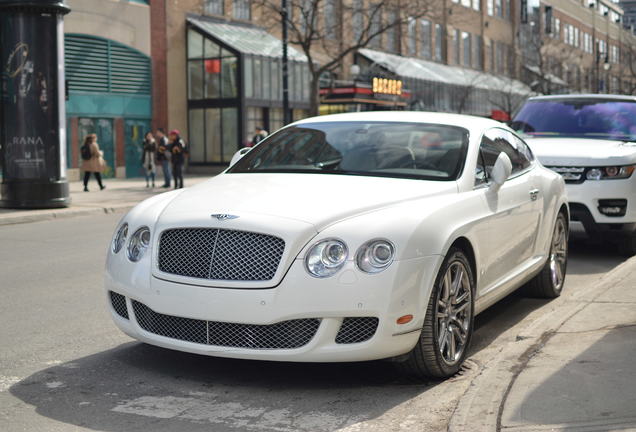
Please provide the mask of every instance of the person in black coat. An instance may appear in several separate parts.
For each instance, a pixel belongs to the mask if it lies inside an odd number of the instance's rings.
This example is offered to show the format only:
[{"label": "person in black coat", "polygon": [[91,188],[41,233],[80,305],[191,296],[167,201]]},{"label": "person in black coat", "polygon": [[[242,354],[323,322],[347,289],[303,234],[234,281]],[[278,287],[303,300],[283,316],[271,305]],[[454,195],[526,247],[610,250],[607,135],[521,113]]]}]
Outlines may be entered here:
[{"label": "person in black coat", "polygon": [[169,142],[170,152],[172,156],[172,172],[175,182],[175,189],[179,188],[183,188],[183,167],[187,151],[185,143],[181,138],[179,130],[172,130],[169,134]]}]

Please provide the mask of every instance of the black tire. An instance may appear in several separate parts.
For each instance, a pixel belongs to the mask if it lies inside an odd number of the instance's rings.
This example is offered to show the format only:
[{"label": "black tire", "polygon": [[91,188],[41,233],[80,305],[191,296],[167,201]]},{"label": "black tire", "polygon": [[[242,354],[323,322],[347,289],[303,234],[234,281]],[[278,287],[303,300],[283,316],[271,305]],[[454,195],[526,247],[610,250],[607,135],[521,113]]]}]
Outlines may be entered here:
[{"label": "black tire", "polygon": [[[460,369],[467,355],[472,337],[474,321],[474,305],[475,283],[472,268],[464,252],[457,248],[451,248],[444,261],[436,278],[427,308],[424,322],[417,345],[400,361],[396,362],[396,367],[404,374],[419,379],[444,379],[455,375]],[[455,340],[452,325],[447,323],[442,332],[448,330],[451,336],[446,336],[445,343],[440,351],[439,323],[444,317],[438,317],[438,313],[442,314],[439,303],[443,295],[445,274],[454,268],[460,268],[466,273],[468,288],[463,283],[461,292],[469,291],[469,297],[464,310],[468,310],[469,314],[465,320],[465,341],[462,346],[461,354],[451,364],[447,361],[442,353],[445,347],[449,350],[449,338]],[[454,326],[460,331],[458,325]]]},{"label": "black tire", "polygon": [[565,280],[567,270],[568,236],[569,230],[565,214],[560,212],[555,222],[553,230],[549,255],[547,260],[541,271],[530,281],[525,285],[525,292],[528,296],[538,298],[554,298],[559,297],[562,291]]}]

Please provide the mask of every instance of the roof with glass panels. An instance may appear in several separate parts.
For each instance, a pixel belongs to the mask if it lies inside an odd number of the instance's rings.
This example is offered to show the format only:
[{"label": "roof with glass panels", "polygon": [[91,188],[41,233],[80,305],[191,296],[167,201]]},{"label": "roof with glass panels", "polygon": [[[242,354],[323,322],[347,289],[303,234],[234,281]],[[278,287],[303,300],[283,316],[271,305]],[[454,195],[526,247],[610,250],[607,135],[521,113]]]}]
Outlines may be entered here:
[{"label": "roof with glass panels", "polygon": [[[253,26],[214,22],[190,16],[186,20],[201,31],[227,45],[243,54],[264,56],[271,57],[282,57],[282,42],[264,29]],[[288,48],[288,56],[290,60],[302,61],[306,61],[306,56],[290,46]]]},{"label": "roof with glass panels", "polygon": [[512,93],[527,94],[531,93],[530,88],[520,81],[505,77],[501,77],[465,68],[455,67],[411,57],[405,57],[368,49],[360,49],[359,53],[373,62],[398,75],[411,78],[453,85],[468,86],[480,89],[502,91],[508,91]]}]

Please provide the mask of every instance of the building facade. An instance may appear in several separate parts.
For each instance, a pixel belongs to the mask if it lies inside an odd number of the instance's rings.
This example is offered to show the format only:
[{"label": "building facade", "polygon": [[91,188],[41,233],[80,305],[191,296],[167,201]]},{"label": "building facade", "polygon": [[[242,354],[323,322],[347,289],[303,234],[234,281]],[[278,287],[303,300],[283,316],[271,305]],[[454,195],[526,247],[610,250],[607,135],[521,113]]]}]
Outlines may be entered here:
[{"label": "building facade", "polygon": [[[531,93],[596,92],[632,93],[635,80],[629,66],[636,43],[624,20],[624,12],[617,2],[606,0],[428,0],[425,13],[403,19],[400,24],[382,33],[365,46],[354,50],[320,79],[320,113],[386,109],[406,109],[456,112],[507,119]],[[180,130],[190,146],[190,171],[208,171],[226,166],[234,152],[250,140],[256,125],[272,131],[282,126],[281,26],[275,9],[260,2],[244,0],[152,0],[151,5],[154,125]],[[372,12],[379,3],[367,0],[288,0],[289,12],[300,30],[315,26],[323,32],[312,56],[316,64],[330,61],[329,46],[346,47],[364,28],[371,29],[405,14],[385,1],[377,14]],[[312,79],[301,47],[292,44],[289,48],[291,117],[295,120],[308,115]]]},{"label": "building facade", "polygon": [[150,4],[145,0],[66,0],[71,12],[65,18],[65,65],[67,100],[66,104],[67,120],[67,152],[68,174],[70,180],[79,179],[81,160],[79,149],[86,135],[95,133],[107,164],[105,175],[109,177],[137,177],[141,175],[141,145],[145,131],[151,130],[151,121],[153,117],[150,14]]}]

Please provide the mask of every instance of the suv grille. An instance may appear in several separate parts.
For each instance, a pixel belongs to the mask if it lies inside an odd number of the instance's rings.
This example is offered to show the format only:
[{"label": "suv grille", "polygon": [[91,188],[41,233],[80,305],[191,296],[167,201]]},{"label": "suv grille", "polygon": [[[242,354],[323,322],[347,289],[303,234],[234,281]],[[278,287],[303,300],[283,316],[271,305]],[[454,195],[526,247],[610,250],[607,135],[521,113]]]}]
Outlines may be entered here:
[{"label": "suv grille", "polygon": [[129,319],[126,302],[126,297],[120,294],[110,291],[109,292],[112,307],[118,315],[125,319]]},{"label": "suv grille", "polygon": [[582,167],[558,167],[550,166],[546,167],[560,174],[563,178],[566,183],[581,183],[585,180],[586,168]]},{"label": "suv grille", "polygon": [[299,319],[284,321],[269,325],[242,324],[191,319],[166,315],[155,312],[143,304],[133,300],[132,304],[136,319],[141,328],[151,333],[175,339],[209,345],[240,348],[261,349],[292,349],[302,347],[311,341],[317,331],[321,321],[317,318]]},{"label": "suv grille", "polygon": [[242,281],[262,281],[271,280],[275,275],[285,247],[285,242],[280,238],[268,235],[249,232],[223,229],[193,228],[168,229],[162,233],[159,244],[159,269],[163,272],[178,275],[204,279]]},{"label": "suv grille", "polygon": [[369,340],[375,333],[378,327],[379,319],[375,317],[346,317],[343,321],[335,340],[339,344],[359,343]]}]

